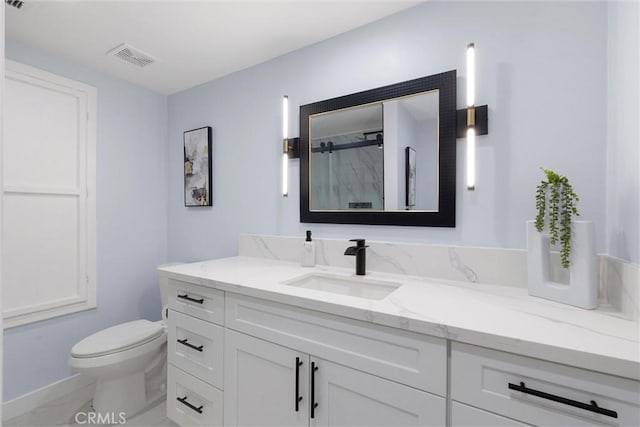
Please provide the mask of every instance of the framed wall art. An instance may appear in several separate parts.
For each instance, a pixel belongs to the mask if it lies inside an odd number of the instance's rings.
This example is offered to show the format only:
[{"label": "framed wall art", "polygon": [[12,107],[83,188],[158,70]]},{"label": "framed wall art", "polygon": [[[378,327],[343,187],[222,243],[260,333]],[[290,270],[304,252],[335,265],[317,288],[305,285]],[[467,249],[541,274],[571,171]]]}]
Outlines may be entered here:
[{"label": "framed wall art", "polygon": [[186,207],[201,206],[212,206],[212,127],[204,127],[184,132],[184,198]]}]

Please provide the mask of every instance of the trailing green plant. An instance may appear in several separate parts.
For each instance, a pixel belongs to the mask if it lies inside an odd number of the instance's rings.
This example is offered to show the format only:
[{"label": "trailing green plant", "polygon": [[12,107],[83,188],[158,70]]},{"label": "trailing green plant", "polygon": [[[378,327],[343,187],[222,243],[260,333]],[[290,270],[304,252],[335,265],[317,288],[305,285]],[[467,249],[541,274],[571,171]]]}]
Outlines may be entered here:
[{"label": "trailing green plant", "polygon": [[536,194],[536,204],[537,214],[535,220],[535,226],[538,232],[543,232],[546,217],[551,245],[560,242],[561,247],[560,252],[562,266],[567,269],[570,263],[571,243],[571,222],[574,215],[580,216],[576,206],[579,198],[574,191],[567,177],[558,174],[546,168],[541,168],[545,174],[547,179],[542,181],[537,187]]}]

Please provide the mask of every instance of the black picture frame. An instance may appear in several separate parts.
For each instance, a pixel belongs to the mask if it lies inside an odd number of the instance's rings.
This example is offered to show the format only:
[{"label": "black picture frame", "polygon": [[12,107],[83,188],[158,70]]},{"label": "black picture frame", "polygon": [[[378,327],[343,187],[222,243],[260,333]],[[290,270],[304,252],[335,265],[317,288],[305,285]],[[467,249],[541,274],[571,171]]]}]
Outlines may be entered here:
[{"label": "black picture frame", "polygon": [[[456,219],[456,69],[436,74],[361,92],[300,106],[300,222],[305,223],[369,224],[376,225],[424,226],[437,227],[455,227]],[[433,211],[408,210],[402,211],[319,211],[310,209],[310,192],[309,145],[310,117],[315,114],[426,92],[439,90],[439,98],[438,130],[439,134],[438,185],[438,209]]]},{"label": "black picture frame", "polygon": [[212,127],[207,126],[190,130],[184,132],[183,137],[184,169],[184,201],[185,207],[199,207],[212,206]]}]

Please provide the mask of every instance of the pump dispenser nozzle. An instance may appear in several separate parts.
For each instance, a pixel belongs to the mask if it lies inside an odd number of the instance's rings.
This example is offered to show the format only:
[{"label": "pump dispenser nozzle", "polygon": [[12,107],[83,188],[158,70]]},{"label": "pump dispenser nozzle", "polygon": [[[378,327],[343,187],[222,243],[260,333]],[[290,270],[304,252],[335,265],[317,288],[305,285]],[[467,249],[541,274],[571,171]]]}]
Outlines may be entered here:
[{"label": "pump dispenser nozzle", "polygon": [[303,243],[303,248],[301,260],[301,265],[305,267],[311,267],[315,266],[315,250],[314,243],[311,237],[311,230],[306,230],[306,237]]}]

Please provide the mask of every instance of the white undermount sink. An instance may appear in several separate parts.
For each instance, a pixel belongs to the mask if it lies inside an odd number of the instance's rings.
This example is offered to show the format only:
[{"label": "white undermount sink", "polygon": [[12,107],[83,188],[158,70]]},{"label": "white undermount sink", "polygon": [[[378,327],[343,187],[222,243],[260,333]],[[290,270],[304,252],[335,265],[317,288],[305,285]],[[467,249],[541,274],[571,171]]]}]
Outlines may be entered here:
[{"label": "white undermount sink", "polygon": [[375,280],[359,276],[343,276],[324,273],[311,273],[283,282],[284,286],[285,285],[331,293],[375,300],[381,300],[400,287],[400,283]]}]

